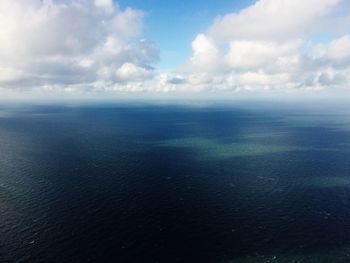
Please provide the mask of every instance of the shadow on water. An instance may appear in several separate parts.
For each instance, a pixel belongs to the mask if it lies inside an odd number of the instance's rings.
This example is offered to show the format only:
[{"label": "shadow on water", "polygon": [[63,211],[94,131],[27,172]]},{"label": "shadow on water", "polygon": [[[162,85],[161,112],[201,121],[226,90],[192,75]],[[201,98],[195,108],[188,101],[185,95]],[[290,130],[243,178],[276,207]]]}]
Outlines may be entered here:
[{"label": "shadow on water", "polygon": [[[291,126],[280,116],[229,109],[225,110],[151,107],[143,108],[119,108],[37,109],[0,120],[0,142],[2,147],[0,180],[0,262],[36,261],[41,262],[237,262],[287,262],[311,262],[307,255],[320,255],[340,249],[346,251],[332,257],[332,261],[345,260],[350,244],[350,194],[347,180],[350,170],[348,150],[344,143],[350,142],[350,136],[347,131],[321,126],[305,127]],[[226,153],[214,159],[223,148]],[[282,146],[271,151],[271,145]],[[322,260],[329,260],[326,254]]]}]

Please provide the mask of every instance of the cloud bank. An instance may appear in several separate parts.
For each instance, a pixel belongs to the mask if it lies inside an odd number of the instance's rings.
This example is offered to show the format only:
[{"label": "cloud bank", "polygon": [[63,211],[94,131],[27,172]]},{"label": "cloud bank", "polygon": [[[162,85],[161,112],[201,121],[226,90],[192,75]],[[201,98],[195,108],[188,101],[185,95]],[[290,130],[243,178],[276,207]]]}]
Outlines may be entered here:
[{"label": "cloud bank", "polygon": [[[176,77],[184,80],[174,89],[190,89],[213,92],[224,91],[279,91],[348,89],[349,84],[350,62],[349,58],[350,50],[350,35],[346,28],[340,26],[349,14],[344,7],[349,3],[339,0],[312,0],[308,1],[298,0],[261,0],[237,13],[231,13],[217,17],[206,32],[198,34],[192,43],[193,55],[177,72]],[[317,38],[324,38],[320,44]],[[324,37],[331,34],[336,37]],[[339,11],[343,8],[343,14]]]},{"label": "cloud bank", "polygon": [[77,0],[73,1],[35,0],[1,0],[0,8],[0,87],[16,89],[78,89],[95,89],[117,83],[122,83],[147,80],[153,76],[153,69],[152,64],[158,60],[158,50],[153,42],[144,40],[140,37],[142,32],[144,12],[129,8],[122,10],[110,0]]},{"label": "cloud bank", "polygon": [[221,93],[245,91],[254,91],[337,90],[350,88],[350,33],[349,4],[344,0],[260,0],[238,12],[223,14],[215,19],[205,32],[199,33],[192,42],[192,56],[180,67],[171,71],[163,72],[154,68],[159,58],[159,52],[155,42],[143,39],[142,35],[145,12],[131,8],[121,9],[115,1],[107,0],[1,0],[0,5],[0,90],[34,90],[46,93],[64,90],[67,94],[80,93],[159,93]]}]

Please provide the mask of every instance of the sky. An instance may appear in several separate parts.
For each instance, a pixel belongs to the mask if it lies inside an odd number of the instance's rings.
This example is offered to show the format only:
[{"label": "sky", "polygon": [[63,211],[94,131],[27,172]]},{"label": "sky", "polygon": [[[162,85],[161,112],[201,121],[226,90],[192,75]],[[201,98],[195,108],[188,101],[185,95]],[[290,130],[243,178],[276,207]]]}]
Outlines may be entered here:
[{"label": "sky", "polygon": [[257,0],[198,0],[178,1],[146,0],[0,0],[0,98],[11,98],[159,98],[163,97],[184,98],[199,98],[272,97],[279,93],[287,97],[310,96],[317,94],[347,96],[350,86],[350,2],[346,0]]},{"label": "sky", "polygon": [[[233,11],[237,11],[246,6],[255,2],[254,0],[236,1],[238,0],[225,0],[217,1],[213,0],[171,1],[149,0],[131,0],[127,1],[118,1],[119,5],[123,8],[130,6],[146,11],[144,37],[156,40],[160,53],[160,60],[156,67],[165,70],[171,70],[182,65],[191,54],[192,50],[191,43],[198,33],[204,31],[218,15],[224,13],[228,10]],[[175,35],[179,37],[174,38]]]}]

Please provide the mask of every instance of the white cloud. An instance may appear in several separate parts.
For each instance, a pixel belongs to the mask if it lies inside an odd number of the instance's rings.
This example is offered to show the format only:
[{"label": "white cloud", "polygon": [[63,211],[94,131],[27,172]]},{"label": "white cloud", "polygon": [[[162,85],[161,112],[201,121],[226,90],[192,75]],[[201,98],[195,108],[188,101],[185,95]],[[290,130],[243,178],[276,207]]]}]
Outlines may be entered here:
[{"label": "white cloud", "polygon": [[113,0],[94,0],[94,2],[95,6],[103,9],[107,12],[111,12],[110,13],[114,11],[114,7]]},{"label": "white cloud", "polygon": [[158,51],[154,43],[140,39],[143,26],[144,12],[129,8],[122,10],[111,0],[67,0],[63,1],[47,0],[0,0],[0,66],[1,72],[0,87],[39,87],[77,85],[91,85],[95,82],[103,81],[109,83],[127,80],[126,74],[116,74],[117,70],[126,65],[134,65],[138,73],[133,73],[140,81],[142,77],[149,77],[148,73],[152,71],[151,64],[158,60]]},{"label": "white cloud", "polygon": [[233,68],[245,68],[250,69],[268,65],[274,63],[276,59],[295,53],[300,46],[301,42],[299,41],[293,41],[280,44],[279,43],[260,41],[255,41],[239,40],[230,42],[230,47],[229,51],[225,57],[229,66]]},{"label": "white cloud", "polygon": [[219,56],[220,56],[219,51],[215,44],[213,40],[203,34],[199,34],[196,38],[192,43],[193,56],[191,57],[189,62],[185,66],[185,70],[190,71],[213,71],[217,70],[220,65]]},{"label": "white cloud", "polygon": [[322,44],[315,47],[314,52],[314,57],[319,59],[322,58],[332,60],[338,62],[346,61],[349,62],[350,58],[350,35],[346,35],[332,41],[328,44]]},{"label": "white cloud", "polygon": [[264,86],[262,87],[280,86],[287,85],[290,81],[290,76],[287,74],[272,74],[270,75],[263,72],[249,72],[239,75],[238,80],[238,84],[242,86],[255,87]]},{"label": "white cloud", "polygon": [[22,72],[19,70],[13,68],[9,68],[9,67],[7,68],[0,68],[0,81],[5,82],[7,82],[18,79],[19,77],[23,76],[23,72]]},{"label": "white cloud", "polygon": [[350,57],[350,37],[349,35],[345,35],[347,36],[344,36],[331,42],[328,48],[327,53],[328,56],[333,59],[340,60],[345,59],[349,59]]},{"label": "white cloud", "polygon": [[152,75],[152,71],[151,69],[147,69],[136,65],[132,63],[127,62],[122,65],[116,72],[116,74],[117,78],[123,81],[141,81],[151,77]]},{"label": "white cloud", "polygon": [[[223,91],[262,90],[310,90],[348,88],[350,79],[350,33],[346,26],[350,23],[345,11],[340,9],[346,4],[345,0],[260,0],[238,12],[225,14],[216,18],[206,31],[197,35],[192,43],[192,55],[180,68],[166,73],[154,70],[153,65],[159,58],[159,53],[155,43],[142,38],[144,12],[130,8],[122,10],[114,0],[0,0],[0,88],[11,90],[24,88],[49,92],[61,92],[69,94],[115,92],[149,93],[156,92],[168,93],[195,92],[219,93]],[[318,39],[322,39],[322,43],[318,43]]]},{"label": "white cloud", "polygon": [[213,24],[208,30],[208,34],[213,37],[220,40],[229,41],[233,39],[241,39],[254,40],[259,39],[268,41],[294,38],[311,31],[316,30],[315,25],[318,25],[320,19],[329,13],[341,0],[264,0],[260,0],[253,5],[240,11],[239,13],[231,13],[217,18]]},{"label": "white cloud", "polygon": [[313,90],[337,88],[346,88],[350,82],[347,74],[350,70],[350,38],[348,34],[323,44],[318,44],[313,41],[313,35],[326,34],[328,32],[320,32],[320,25],[331,30],[334,24],[334,20],[341,21],[339,16],[342,0],[292,0],[261,0],[237,13],[230,13],[217,18],[205,33],[198,34],[192,43],[193,55],[179,70],[182,75],[183,82],[178,84],[177,88],[181,90],[180,86],[195,90],[216,91],[229,90],[279,90],[302,89]]}]

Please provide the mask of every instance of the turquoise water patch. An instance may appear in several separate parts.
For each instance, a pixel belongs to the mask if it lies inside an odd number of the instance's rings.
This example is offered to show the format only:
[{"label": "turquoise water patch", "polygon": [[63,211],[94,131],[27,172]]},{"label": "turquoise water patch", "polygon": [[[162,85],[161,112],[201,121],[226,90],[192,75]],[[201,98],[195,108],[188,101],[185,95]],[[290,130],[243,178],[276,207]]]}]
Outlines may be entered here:
[{"label": "turquoise water patch", "polygon": [[312,178],[308,178],[308,182],[307,182],[310,186],[319,188],[323,188],[342,187],[350,187],[350,179],[349,177],[331,176],[328,177],[322,176],[318,177]]},{"label": "turquoise water patch", "polygon": [[274,138],[283,138],[289,135],[291,133],[285,132],[273,132],[269,133],[257,133],[245,134],[241,136],[242,138],[251,139],[257,139]]},{"label": "turquoise water patch", "polygon": [[173,139],[160,142],[159,145],[165,147],[182,148],[192,150],[200,155],[197,157],[208,159],[225,159],[234,157],[253,156],[257,155],[279,153],[295,151],[304,151],[308,148],[303,147],[284,145],[267,145],[263,144],[243,143],[224,143],[216,139],[211,139],[199,137],[189,137],[187,138]]}]

